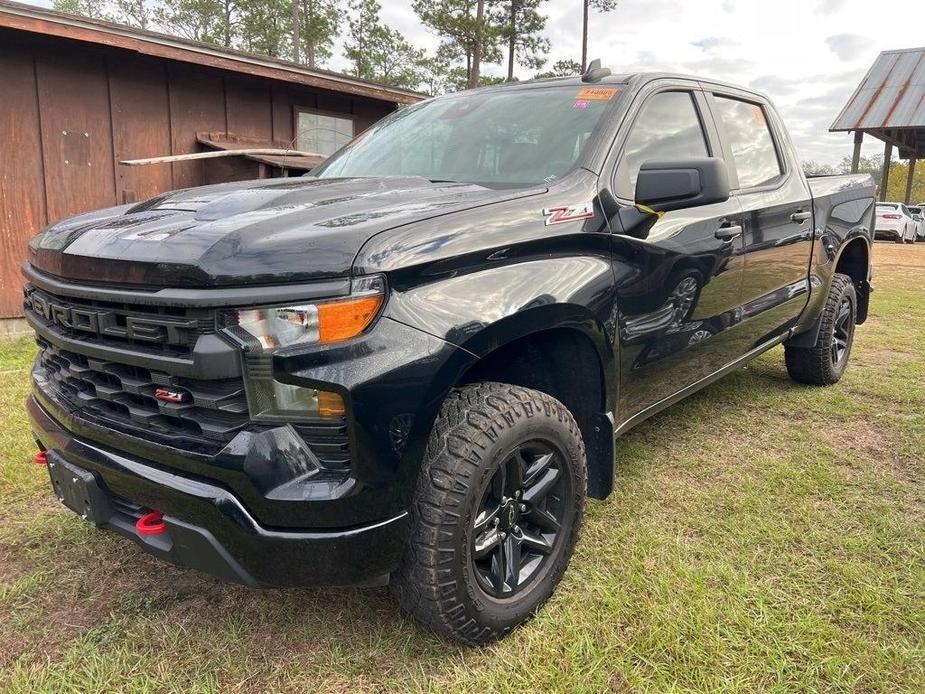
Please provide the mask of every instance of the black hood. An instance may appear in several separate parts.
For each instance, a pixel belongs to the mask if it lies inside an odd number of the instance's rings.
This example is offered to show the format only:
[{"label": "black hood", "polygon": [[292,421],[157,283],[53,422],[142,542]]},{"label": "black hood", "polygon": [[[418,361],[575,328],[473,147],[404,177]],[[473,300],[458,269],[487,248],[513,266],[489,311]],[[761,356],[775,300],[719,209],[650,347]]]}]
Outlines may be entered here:
[{"label": "black hood", "polygon": [[39,270],[63,278],[96,283],[112,283],[166,287],[197,287],[302,281],[348,275],[357,252],[370,237],[383,231],[452,212],[539,191],[499,191],[468,184],[433,183],[418,177],[336,179],[271,179],[218,185],[173,192],[133,206],[123,206],[86,214],[57,223],[35,236],[30,244],[30,262]]}]

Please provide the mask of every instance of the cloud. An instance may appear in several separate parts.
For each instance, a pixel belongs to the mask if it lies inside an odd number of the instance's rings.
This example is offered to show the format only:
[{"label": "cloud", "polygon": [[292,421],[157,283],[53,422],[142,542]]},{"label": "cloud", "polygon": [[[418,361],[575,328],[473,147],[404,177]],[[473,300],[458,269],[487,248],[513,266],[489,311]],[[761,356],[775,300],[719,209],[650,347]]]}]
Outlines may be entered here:
[{"label": "cloud", "polygon": [[708,36],[701,39],[691,42],[691,45],[706,50],[711,50],[718,47],[726,47],[735,45],[739,42],[727,37]]},{"label": "cloud", "polygon": [[817,14],[830,15],[839,12],[846,4],[848,0],[819,0],[815,12]]},{"label": "cloud", "polygon": [[856,34],[845,33],[826,37],[825,42],[829,49],[839,57],[842,61],[850,61],[857,60],[861,54],[865,52],[873,43],[870,38]]},{"label": "cloud", "polygon": [[795,93],[801,89],[803,83],[803,79],[788,78],[777,75],[766,75],[752,79],[748,85],[753,89],[770,94],[774,94],[778,97],[790,95]]}]

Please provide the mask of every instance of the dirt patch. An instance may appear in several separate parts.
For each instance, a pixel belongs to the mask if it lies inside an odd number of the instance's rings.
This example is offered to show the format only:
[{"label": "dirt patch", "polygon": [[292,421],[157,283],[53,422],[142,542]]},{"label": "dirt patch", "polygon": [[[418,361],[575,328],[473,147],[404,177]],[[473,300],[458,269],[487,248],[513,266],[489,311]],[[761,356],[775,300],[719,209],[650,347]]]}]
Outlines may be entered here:
[{"label": "dirt patch", "polygon": [[893,424],[859,417],[853,420],[850,425],[837,428],[822,428],[817,432],[820,437],[840,453],[835,462],[842,468],[860,474],[875,470],[887,472],[902,481],[916,483],[925,481],[922,462],[897,453],[887,431],[892,429]]},{"label": "dirt patch", "polygon": [[911,245],[903,245],[890,242],[875,242],[873,249],[873,263],[875,267],[881,265],[902,266],[918,268],[925,268],[925,242]]}]

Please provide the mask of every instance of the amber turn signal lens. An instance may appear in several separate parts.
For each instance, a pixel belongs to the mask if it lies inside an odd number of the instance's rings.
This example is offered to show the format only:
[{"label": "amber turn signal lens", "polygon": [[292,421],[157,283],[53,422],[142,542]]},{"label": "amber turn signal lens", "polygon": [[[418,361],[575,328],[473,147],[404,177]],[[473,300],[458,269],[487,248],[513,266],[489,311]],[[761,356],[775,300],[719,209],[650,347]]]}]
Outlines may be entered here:
[{"label": "amber turn signal lens", "polygon": [[318,304],[319,342],[325,344],[348,339],[361,333],[372,321],[380,307],[383,299],[382,295],[374,295],[323,304]]},{"label": "amber turn signal lens", "polygon": [[318,413],[323,417],[341,417],[345,416],[345,404],[341,396],[336,393],[324,391],[318,391],[317,395],[318,407]]}]

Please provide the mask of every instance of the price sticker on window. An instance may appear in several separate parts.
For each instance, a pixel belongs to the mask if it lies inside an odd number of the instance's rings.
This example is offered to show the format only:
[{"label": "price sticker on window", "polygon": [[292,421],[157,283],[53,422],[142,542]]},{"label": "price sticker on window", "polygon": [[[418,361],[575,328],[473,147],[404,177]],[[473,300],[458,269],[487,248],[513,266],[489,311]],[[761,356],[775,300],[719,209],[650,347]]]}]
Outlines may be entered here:
[{"label": "price sticker on window", "polygon": [[610,100],[620,91],[614,87],[585,87],[580,90],[576,96],[576,100]]}]

